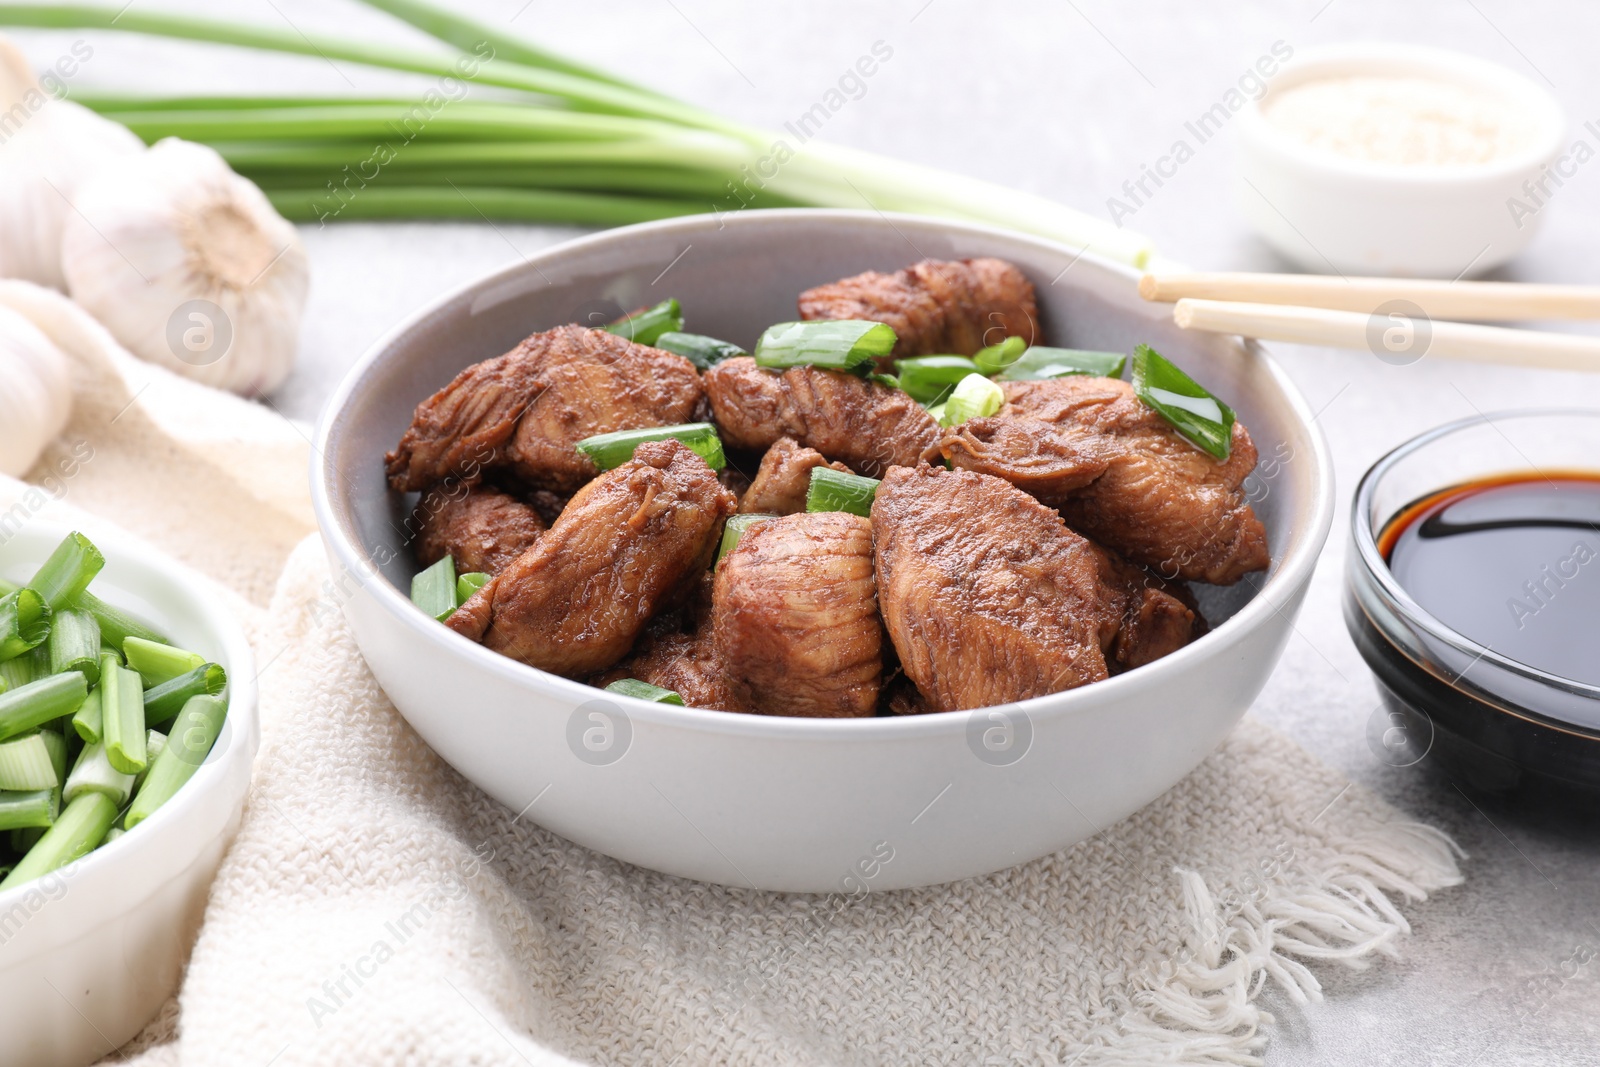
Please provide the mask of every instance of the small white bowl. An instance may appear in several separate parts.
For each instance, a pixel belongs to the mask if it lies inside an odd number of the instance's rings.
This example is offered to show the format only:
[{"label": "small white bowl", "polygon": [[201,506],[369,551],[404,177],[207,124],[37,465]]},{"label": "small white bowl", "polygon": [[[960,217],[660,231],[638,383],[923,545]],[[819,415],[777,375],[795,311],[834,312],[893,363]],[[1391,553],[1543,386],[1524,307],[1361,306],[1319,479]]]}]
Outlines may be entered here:
[{"label": "small white bowl", "polygon": [[[78,527],[102,550],[107,564],[90,588],[100,597],[151,622],[181,646],[198,652],[227,669],[229,706],[224,728],[207,760],[177,794],[134,830],[47,877],[0,892],[0,1059],[9,1067],[78,1067],[108,1055],[138,1033],[176,988],[205,909],[209,889],[223,854],[237,830],[259,740],[254,658],[240,625],[222,605],[206,595],[200,579],[180,565],[128,539],[91,524]],[[67,527],[32,519],[8,539],[0,532],[0,577],[24,581],[69,531]]]},{"label": "small white bowl", "polygon": [[[1537,180],[1561,152],[1567,124],[1560,105],[1549,93],[1526,78],[1493,63],[1449,51],[1417,46],[1374,43],[1311,49],[1296,55],[1272,81],[1268,92],[1239,112],[1238,199],[1247,218],[1269,244],[1300,266],[1312,272],[1454,278],[1483,272],[1519,254],[1533,237],[1545,213],[1530,197],[1523,183]],[[1487,163],[1446,167],[1373,163],[1310,148],[1271,124],[1262,108],[1275,95],[1304,82],[1349,75],[1417,76],[1467,86],[1499,98],[1527,116],[1529,138],[1519,152]],[[1511,210],[1513,197],[1537,209],[1531,214]]]},{"label": "small white bowl", "polygon": [[[926,885],[991,872],[1064,848],[1123,818],[1173,786],[1220,743],[1259,692],[1286,642],[1329,528],[1333,507],[1332,461],[1310,410],[1281,369],[1253,342],[1178,329],[1168,310],[1137,296],[1138,272],[1059,244],[975,225],[882,213],[806,209],[695,216],[612,230],[547,250],[438,300],[380,340],[341,385],[325,409],[315,448],[312,498],[354,635],[377,680],[412,726],[442,757],[513,812],[586,846],[638,865],[689,878],[765,890],[845,893]],[[765,326],[794,317],[796,296],[806,288],[869,269],[896,269],[923,257],[998,256],[1012,261],[1036,283],[1043,335],[1055,344],[1127,351],[1138,342],[1153,344],[1230,402],[1250,429],[1263,461],[1248,485],[1272,547],[1272,569],[1226,589],[1199,589],[1213,631],[1155,663],[1085,687],[991,709],[848,721],[749,715],[647,702],[606,692],[523,665],[456,634],[417,610],[406,595],[415,567],[405,531],[409,506],[385,485],[383,456],[410,423],[415,406],[466,366],[505,351],[529,333],[674,296],[680,299],[692,328],[749,347]]]}]

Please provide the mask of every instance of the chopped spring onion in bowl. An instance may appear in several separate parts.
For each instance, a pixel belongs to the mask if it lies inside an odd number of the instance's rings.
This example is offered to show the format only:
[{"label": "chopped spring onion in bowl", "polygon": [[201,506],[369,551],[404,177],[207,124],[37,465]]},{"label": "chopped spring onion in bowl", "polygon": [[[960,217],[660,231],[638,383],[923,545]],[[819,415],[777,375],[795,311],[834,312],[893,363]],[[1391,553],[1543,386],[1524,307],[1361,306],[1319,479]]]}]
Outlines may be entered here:
[{"label": "chopped spring onion in bowl", "polygon": [[942,426],[949,427],[961,424],[972,418],[992,415],[999,411],[1006,399],[1000,386],[982,374],[976,373],[967,376],[959,382],[944,405],[939,421]]},{"label": "chopped spring onion in bowl", "polygon": [[748,355],[744,350],[733,344],[707,336],[676,331],[670,331],[660,335],[653,343],[654,347],[683,356],[695,364],[697,368],[704,370],[726,359]]},{"label": "chopped spring onion in bowl", "polygon": [[813,468],[807,494],[807,512],[841,511],[865,517],[869,516],[876,492],[880,484],[879,480],[820,466]]},{"label": "chopped spring onion in bowl", "polygon": [[607,691],[652,702],[683,706],[685,702],[679,693],[633,678],[623,678],[604,686]]},{"label": "chopped spring onion in bowl", "polygon": [[756,364],[773,370],[807,365],[865,375],[874,370],[877,360],[889,356],[897,339],[894,330],[886,324],[861,320],[822,320],[816,321],[782,323],[769,327],[757,342],[754,353]]},{"label": "chopped spring onion in bowl", "polygon": [[680,331],[684,323],[679,300],[670,298],[656,305],[636,312],[606,326],[606,330],[642,345],[653,345],[663,334]]},{"label": "chopped spring onion in bowl", "polygon": [[970,374],[982,373],[977,363],[971,358],[958,355],[932,355],[895,360],[898,386],[920,403],[929,404],[943,402],[963,378]]},{"label": "chopped spring onion in bowl", "polygon": [[730,515],[724,526],[717,557],[718,562],[732,551],[747,530],[757,523],[777,517],[773,515],[754,513]]},{"label": "chopped spring onion in bowl", "polygon": [[413,576],[411,590],[411,598],[414,603],[437,621],[445,621],[458,607],[457,577],[454,559],[447,555]]},{"label": "chopped spring onion in bowl", "polygon": [[1011,366],[1023,353],[1028,346],[1027,342],[1020,336],[1008,336],[998,343],[984,347],[972,357],[980,373],[991,376],[998,374]]},{"label": "chopped spring onion in bowl", "polygon": [[714,470],[722,470],[727,464],[722,442],[714,425],[702,422],[613,432],[590,437],[578,442],[576,448],[590,457],[600,471],[607,471],[631,460],[637,447],[647,442],[675,439],[696,453]]},{"label": "chopped spring onion in bowl", "polygon": [[1231,408],[1215,397],[1176,366],[1147,345],[1138,345],[1135,350],[1133,368],[1133,386],[1140,399],[1164,417],[1187,440],[1216,459],[1225,461],[1229,457],[1235,416]]},{"label": "chopped spring onion in bowl", "polygon": [[1126,356],[1120,353],[1035,346],[1029,348],[998,375],[999,380],[1041,380],[1076,375],[1120,378],[1126,363]]}]

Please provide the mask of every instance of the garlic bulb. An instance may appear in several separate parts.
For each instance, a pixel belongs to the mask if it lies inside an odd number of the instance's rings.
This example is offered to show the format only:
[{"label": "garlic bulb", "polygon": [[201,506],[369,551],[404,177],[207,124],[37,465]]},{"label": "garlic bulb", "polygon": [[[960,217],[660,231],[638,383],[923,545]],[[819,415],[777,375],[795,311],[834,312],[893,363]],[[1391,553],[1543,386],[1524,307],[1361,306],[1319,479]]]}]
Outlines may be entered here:
[{"label": "garlic bulb", "polygon": [[257,186],[234,173],[213,149],[173,137],[81,185],[63,233],[61,257],[69,294],[133,353],[197,381],[247,395],[266,393],[280,385],[292,368],[309,280],[306,252],[294,227],[277,214]]},{"label": "garlic bulb", "polygon": [[24,315],[0,304],[0,472],[18,478],[32,468],[46,445],[63,430],[70,414],[72,401],[71,369],[68,357]]},{"label": "garlic bulb", "polygon": [[7,41],[0,39],[0,108],[7,120],[0,124],[0,277],[20,278],[61,289],[65,283],[59,264],[63,223],[72,212],[71,201],[80,183],[107,165],[143,151],[143,143],[130,130],[70,101],[55,99],[41,88],[23,56]]}]

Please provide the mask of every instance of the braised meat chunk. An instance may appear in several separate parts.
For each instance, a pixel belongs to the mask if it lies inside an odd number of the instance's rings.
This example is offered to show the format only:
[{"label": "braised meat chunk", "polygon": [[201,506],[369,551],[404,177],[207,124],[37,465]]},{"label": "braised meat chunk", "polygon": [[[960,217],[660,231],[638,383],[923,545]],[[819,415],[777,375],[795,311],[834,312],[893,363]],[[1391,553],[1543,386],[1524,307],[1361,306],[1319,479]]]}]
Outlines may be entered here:
[{"label": "braised meat chunk", "polygon": [[[1051,380],[1002,383],[1007,403],[994,419],[1013,423],[1002,448],[974,448],[960,430],[945,433],[940,448],[953,464],[991,472],[1027,488],[1040,488],[1040,499],[1059,507],[1069,526],[1168,578],[1227,584],[1270,564],[1265,531],[1242,491],[1242,482],[1255,466],[1257,453],[1246,427],[1235,422],[1229,460],[1220,462],[1185,440],[1161,415],[1139,400],[1130,384],[1116,379],[1074,376]],[[1028,471],[1049,465],[1056,454],[1085,455],[1096,451],[1105,469],[1081,487],[1072,487],[1073,478],[1029,484]],[[1029,455],[1025,441],[1034,440],[1035,451]]]},{"label": "braised meat chunk", "polygon": [[868,272],[805,291],[798,300],[801,319],[856,319],[883,322],[894,328],[898,339],[891,358],[943,353],[970,355],[1009,336],[1021,336],[1031,343],[1036,339],[1038,314],[1033,286],[1015,265],[992,257],[954,261],[927,260],[893,273]]},{"label": "braised meat chunk", "polygon": [[1106,472],[1111,451],[1096,434],[1070,426],[1062,427],[1017,415],[974,418],[946,430],[937,451],[956,468],[972,470],[1002,478],[1051,506],[1059,506],[1071,493],[1085,487]]},{"label": "braised meat chunk", "polygon": [[713,600],[714,635],[737,700],[747,709],[763,713],[811,717],[859,717],[875,714],[882,672],[882,633],[875,592],[871,525],[865,518],[841,512],[791,514],[753,525],[717,567]]},{"label": "braised meat chunk", "polygon": [[1114,674],[1152,662],[1189,643],[1203,632],[1206,624],[1190,591],[1180,582],[1170,582],[1100,546],[1094,546],[1100,561],[1103,608],[1101,642],[1110,672]]},{"label": "braised meat chunk", "polygon": [[1091,543],[1068,528],[1054,511],[999,478],[975,472],[926,467],[891,469],[880,484],[871,512],[879,598],[883,619],[902,665],[932,711],[979,708],[1039,696],[1104,679],[1109,674],[1101,643],[1106,613],[1100,558]]},{"label": "braised meat chunk", "polygon": [[724,519],[735,510],[735,501],[704,461],[679,442],[668,440],[640,445],[631,460],[593,480],[575,494],[551,529],[448,619],[448,626],[526,664],[573,678],[608,668],[626,655],[651,616],[683,599],[712,559]]},{"label": "braised meat chunk", "polygon": [[913,466],[941,437],[937,422],[905,392],[848,374],[806,366],[791,368],[780,373],[758,367],[752,358],[742,357],[722,361],[704,375],[704,384],[723,441],[736,448],[764,450],[786,436],[832,460],[843,462],[857,473],[875,477],[891,466]]},{"label": "braised meat chunk", "polygon": [[411,527],[416,530],[416,552],[419,563],[426,567],[448,555],[454,558],[458,572],[497,573],[534,544],[547,527],[535,508],[500,490],[456,483],[446,486],[437,486],[423,494],[412,516]]},{"label": "braised meat chunk", "polygon": [[675,612],[652,620],[629,656],[610,669],[587,679],[590,685],[602,688],[618,680],[632,678],[678,693],[687,706],[728,711],[745,710],[733,694],[723,660],[715,640],[711,611],[711,573],[702,573],[687,605]]},{"label": "braised meat chunk", "polygon": [[572,493],[598,472],[590,460],[573,447],[579,440],[604,432],[692,422],[703,397],[698,374],[691,362],[677,355],[633,343],[606,331],[571,325],[531,335],[507,354],[466,368],[447,386],[417,406],[413,422],[386,461],[391,486],[399,491],[416,491],[452,476],[474,482],[487,468],[506,467],[531,486]]},{"label": "braised meat chunk", "polygon": [[785,515],[805,511],[812,470],[824,466],[846,473],[850,469],[839,462],[830,462],[817,451],[800,445],[793,438],[783,437],[773,444],[764,455],[754,479],[741,501],[740,511],[749,514]]}]

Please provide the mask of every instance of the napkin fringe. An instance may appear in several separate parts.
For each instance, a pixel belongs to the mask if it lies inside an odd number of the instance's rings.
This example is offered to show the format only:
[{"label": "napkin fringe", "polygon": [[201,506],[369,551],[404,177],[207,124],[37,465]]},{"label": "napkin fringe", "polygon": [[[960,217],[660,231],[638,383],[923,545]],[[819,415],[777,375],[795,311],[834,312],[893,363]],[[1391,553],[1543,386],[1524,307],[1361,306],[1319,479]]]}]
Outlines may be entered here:
[{"label": "napkin fringe", "polygon": [[1360,971],[1378,956],[1398,957],[1395,941],[1411,929],[1394,900],[1422,901],[1432,892],[1461,883],[1460,849],[1445,833],[1419,823],[1394,821],[1342,842],[1311,859],[1280,855],[1265,874],[1232,899],[1217,900],[1198,872],[1176,868],[1191,928],[1182,957],[1162,963],[1116,1022],[1093,1034],[1079,1067],[1113,1063],[1127,1067],[1180,1063],[1201,1067],[1257,1067],[1266,1039],[1260,1028],[1274,1020],[1253,1002],[1270,977],[1298,1005],[1321,999],[1321,984],[1306,963],[1329,960]]}]

